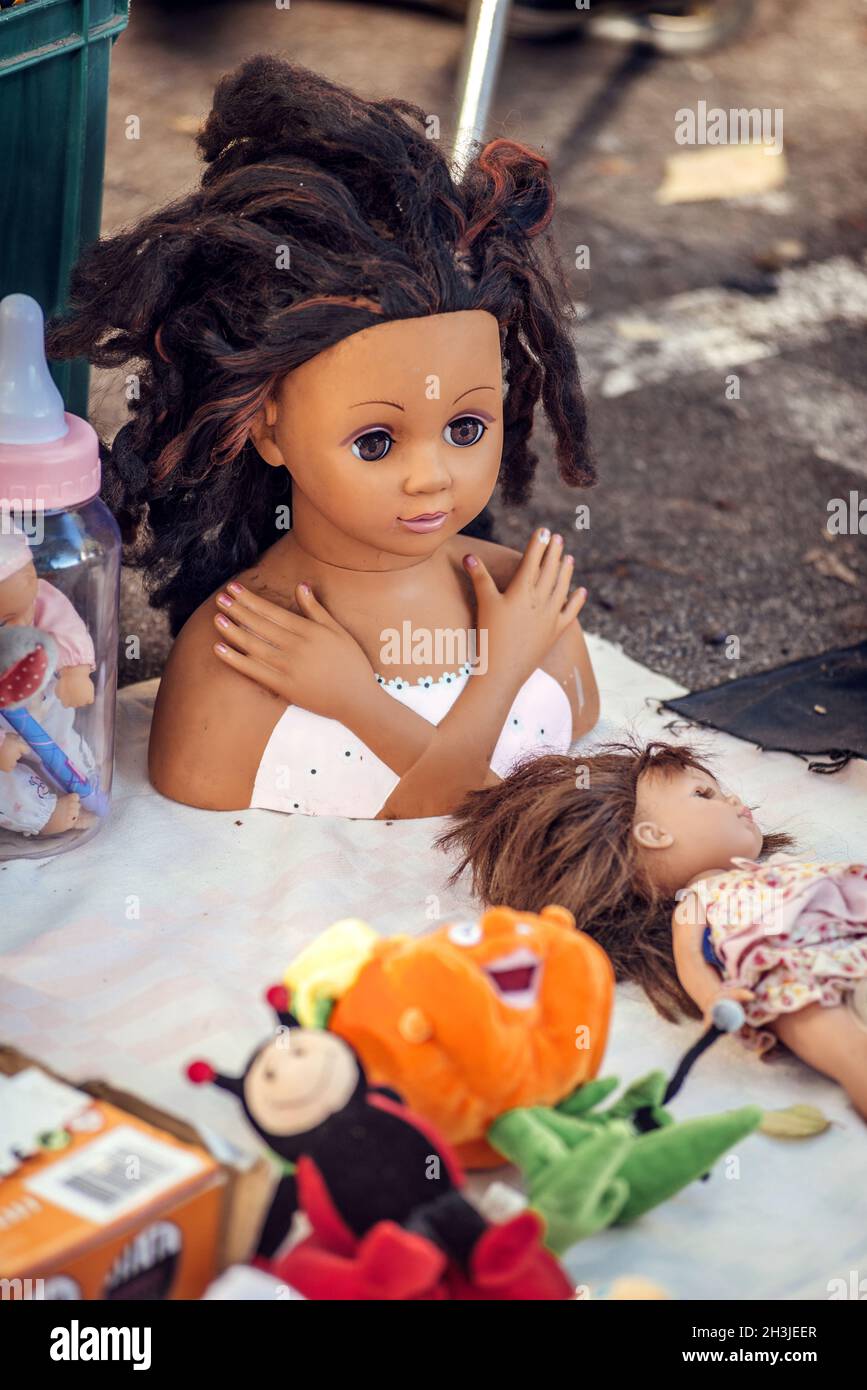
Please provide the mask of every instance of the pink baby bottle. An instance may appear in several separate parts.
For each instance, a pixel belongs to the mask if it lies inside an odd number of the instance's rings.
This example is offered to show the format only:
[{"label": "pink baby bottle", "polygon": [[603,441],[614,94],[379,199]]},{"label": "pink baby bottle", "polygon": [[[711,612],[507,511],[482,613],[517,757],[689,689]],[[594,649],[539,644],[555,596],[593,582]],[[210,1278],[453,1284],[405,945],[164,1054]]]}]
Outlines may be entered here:
[{"label": "pink baby bottle", "polygon": [[45,360],[43,314],[37,302],[23,294],[12,294],[0,301],[0,860],[54,855],[92,837],[108,812],[113,762],[117,663],[117,621],[121,542],[117,524],[99,497],[101,473],[97,435],[87,422],[66,412]]}]

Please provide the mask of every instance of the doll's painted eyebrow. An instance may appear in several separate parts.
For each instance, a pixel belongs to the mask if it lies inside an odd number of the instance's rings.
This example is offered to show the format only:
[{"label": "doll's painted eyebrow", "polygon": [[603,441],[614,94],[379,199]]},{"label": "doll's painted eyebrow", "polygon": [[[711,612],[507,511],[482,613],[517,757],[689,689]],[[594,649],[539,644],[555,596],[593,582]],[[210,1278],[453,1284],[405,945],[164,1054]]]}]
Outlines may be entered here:
[{"label": "doll's painted eyebrow", "polygon": [[467,390],[454,399],[453,404],[457,403],[461,399],[466,395],[478,390],[486,389],[487,390],[494,390],[495,388],[489,385],[479,385],[481,386],[476,386]]}]

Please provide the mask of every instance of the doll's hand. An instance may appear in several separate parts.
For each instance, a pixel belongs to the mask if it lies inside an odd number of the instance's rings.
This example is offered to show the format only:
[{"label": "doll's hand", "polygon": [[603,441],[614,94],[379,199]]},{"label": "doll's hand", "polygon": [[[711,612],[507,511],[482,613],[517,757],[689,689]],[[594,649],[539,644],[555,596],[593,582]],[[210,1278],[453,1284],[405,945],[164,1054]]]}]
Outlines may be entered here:
[{"label": "doll's hand", "polygon": [[234,583],[216,598],[220,610],[213,619],[221,640],[215,647],[217,658],[289,703],[351,726],[351,717],[347,717],[363,683],[373,684],[374,670],[358,643],[319,602],[308,585],[299,583],[294,592],[301,616]]},{"label": "doll's hand", "polygon": [[721,986],[705,1004],[703,1021],[706,1028],[714,1024],[713,1011],[716,1004],[722,1000],[731,999],[741,1003],[751,1002],[755,997],[754,991],[730,982]]},{"label": "doll's hand", "polygon": [[0,743],[0,771],[9,772],[13,770],[22,756],[28,751],[28,745],[17,734],[7,733]]},{"label": "doll's hand", "polygon": [[59,701],[64,708],[79,708],[92,704],[94,700],[94,690],[88,666],[83,665],[62,668],[58,673],[55,692]]},{"label": "doll's hand", "polygon": [[472,553],[465,557],[465,567],[473,582],[477,606],[478,633],[487,632],[489,670],[504,678],[519,684],[529,677],[569,625],[575,621],[588,595],[582,587],[570,595],[573,566],[572,556],[563,556],[563,538],[542,528],[533,534],[520,563],[505,592],[500,593],[482,561]]}]

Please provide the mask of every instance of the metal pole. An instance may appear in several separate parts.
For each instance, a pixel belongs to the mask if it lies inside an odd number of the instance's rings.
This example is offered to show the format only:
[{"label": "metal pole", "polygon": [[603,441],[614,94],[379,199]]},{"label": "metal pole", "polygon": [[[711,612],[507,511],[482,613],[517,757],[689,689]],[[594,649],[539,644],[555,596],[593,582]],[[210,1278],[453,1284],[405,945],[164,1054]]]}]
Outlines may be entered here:
[{"label": "metal pole", "polygon": [[467,17],[465,42],[457,88],[458,102],[457,132],[452,160],[453,171],[457,179],[461,177],[471,157],[473,143],[484,137],[494,93],[505,40],[511,0],[472,0]]}]

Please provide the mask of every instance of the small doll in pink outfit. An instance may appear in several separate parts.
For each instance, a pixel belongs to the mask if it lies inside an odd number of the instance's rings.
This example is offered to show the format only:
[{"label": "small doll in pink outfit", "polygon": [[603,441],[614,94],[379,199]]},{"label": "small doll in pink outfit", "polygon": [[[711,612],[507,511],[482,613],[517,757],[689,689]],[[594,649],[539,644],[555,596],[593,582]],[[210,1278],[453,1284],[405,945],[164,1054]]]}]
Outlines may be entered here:
[{"label": "small doll in pink outfit", "polygon": [[[29,709],[50,738],[89,776],[96,764],[88,746],[74,728],[74,711],[94,702],[94,690],[90,674],[95,668],[94,647],[86,626],[68,599],[55,587],[37,576],[26,537],[18,531],[0,533],[0,626],[35,627],[52,636],[59,655],[56,676]],[[27,835],[62,833],[77,827],[82,813],[78,793],[56,794],[46,783],[38,770],[25,761],[32,752],[25,741],[12,730],[0,711],[0,827]]]},{"label": "small doll in pink outfit", "polygon": [[785,834],[765,834],[739,796],[726,792],[695,752],[687,747],[656,742],[646,747],[618,743],[574,757],[550,755],[523,764],[498,784],[471,794],[458,809],[440,846],[459,849],[462,859],[456,874],[471,866],[474,890],[484,901],[536,912],[549,901],[571,909],[578,927],[596,938],[610,955],[617,977],[640,983],[660,1013],[671,1020],[683,1013],[708,1021],[720,995],[739,1000],[745,1013],[744,1043],[762,1053],[781,1043],[804,1061],[842,1084],[858,1112],[867,1120],[867,862],[810,863],[779,851],[791,843]]}]

